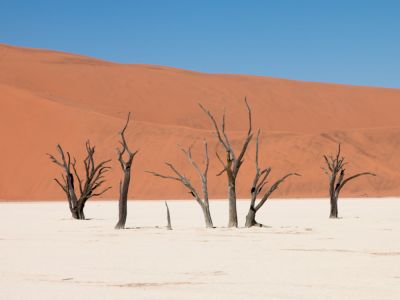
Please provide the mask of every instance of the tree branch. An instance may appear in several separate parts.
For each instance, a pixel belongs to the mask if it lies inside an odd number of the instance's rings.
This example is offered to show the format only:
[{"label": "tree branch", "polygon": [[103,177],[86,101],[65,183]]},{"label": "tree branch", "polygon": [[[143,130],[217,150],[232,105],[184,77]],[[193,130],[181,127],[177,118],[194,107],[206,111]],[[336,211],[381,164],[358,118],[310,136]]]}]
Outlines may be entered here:
[{"label": "tree branch", "polygon": [[282,183],[289,177],[292,176],[300,176],[300,174],[296,173],[290,173],[277,180],[264,195],[261,200],[257,205],[255,208],[256,211],[258,211],[268,199],[269,197],[280,185]]},{"label": "tree branch", "polygon": [[342,189],[345,184],[349,182],[349,181],[361,176],[367,175],[376,176],[376,174],[375,173],[367,172],[362,172],[364,173],[360,173],[349,177],[342,182],[340,186],[339,191]]},{"label": "tree branch", "polygon": [[[230,151],[230,149],[223,139],[219,128],[216,121],[214,117],[209,110],[204,107],[201,103],[198,103],[199,107],[204,111],[211,121],[215,129],[218,139],[222,145],[223,145],[226,150],[226,151]],[[223,126],[225,126],[224,123],[225,118],[223,115]]]}]

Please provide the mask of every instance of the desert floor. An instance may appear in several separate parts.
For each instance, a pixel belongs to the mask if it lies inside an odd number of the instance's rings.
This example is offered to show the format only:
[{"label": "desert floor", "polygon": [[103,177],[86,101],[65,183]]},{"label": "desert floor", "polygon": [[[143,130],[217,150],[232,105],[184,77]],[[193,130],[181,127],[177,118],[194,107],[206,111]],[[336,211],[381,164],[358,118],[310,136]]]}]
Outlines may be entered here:
[{"label": "desert floor", "polygon": [[[224,228],[227,222],[227,201],[212,201],[211,206],[216,229],[204,229],[200,208],[192,201],[169,201],[174,231],[165,230],[166,219],[164,202],[158,201],[130,201],[127,225],[130,229],[117,231],[112,228],[116,224],[117,202],[89,202],[85,213],[90,220],[83,221],[71,220],[66,202],[26,203],[0,203],[0,299],[243,299],[399,299],[400,291],[400,200],[393,199],[343,200],[338,208],[342,219],[332,220],[328,218],[328,200],[272,200],[262,208],[258,220],[266,224],[267,228],[237,229]],[[240,201],[239,208],[240,223],[243,224],[248,205],[248,201]]]}]

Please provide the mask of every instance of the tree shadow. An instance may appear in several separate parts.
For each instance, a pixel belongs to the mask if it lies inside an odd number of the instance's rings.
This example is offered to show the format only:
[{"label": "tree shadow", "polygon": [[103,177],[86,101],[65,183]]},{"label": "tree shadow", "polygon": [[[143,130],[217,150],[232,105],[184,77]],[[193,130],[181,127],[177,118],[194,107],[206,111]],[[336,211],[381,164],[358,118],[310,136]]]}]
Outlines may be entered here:
[{"label": "tree shadow", "polygon": [[126,227],[123,229],[128,230],[135,230],[152,229],[163,229],[167,230],[168,229],[167,226],[135,226],[131,227]]}]

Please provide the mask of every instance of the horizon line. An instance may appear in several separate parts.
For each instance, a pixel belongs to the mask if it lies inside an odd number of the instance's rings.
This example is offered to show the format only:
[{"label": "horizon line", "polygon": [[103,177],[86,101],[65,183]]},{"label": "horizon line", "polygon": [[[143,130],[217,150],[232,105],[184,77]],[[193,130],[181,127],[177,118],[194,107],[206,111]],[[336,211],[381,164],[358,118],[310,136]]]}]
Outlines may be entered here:
[{"label": "horizon line", "polygon": [[149,66],[158,67],[201,74],[208,75],[215,75],[238,76],[251,77],[266,78],[298,82],[307,83],[311,83],[327,85],[338,86],[344,86],[366,88],[374,88],[396,90],[400,90],[400,87],[387,86],[379,85],[374,85],[354,84],[342,82],[324,81],[317,81],[300,79],[288,77],[277,77],[263,74],[263,75],[258,74],[246,73],[233,73],[215,72],[205,71],[190,69],[168,65],[164,65],[152,63],[139,62],[122,62],[108,59],[94,55],[80,53],[74,52],[70,52],[66,50],[58,49],[54,49],[21,45],[11,44],[0,41],[0,46],[21,49],[21,48],[33,51],[48,52],[78,56],[109,63],[122,65],[143,66]]}]

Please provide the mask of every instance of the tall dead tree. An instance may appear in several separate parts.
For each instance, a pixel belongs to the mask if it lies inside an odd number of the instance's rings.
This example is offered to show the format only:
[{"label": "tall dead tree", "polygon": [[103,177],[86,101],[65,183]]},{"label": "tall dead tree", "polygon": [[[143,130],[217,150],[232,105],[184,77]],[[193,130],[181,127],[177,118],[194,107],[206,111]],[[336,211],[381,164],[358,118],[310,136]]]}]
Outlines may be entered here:
[{"label": "tall dead tree", "polygon": [[255,221],[257,211],[262,207],[269,198],[274,191],[279,188],[280,184],[282,184],[288,177],[293,176],[301,176],[296,173],[289,173],[284,176],[271,185],[270,188],[265,191],[260,201],[256,203],[258,195],[260,194],[265,186],[268,182],[268,178],[272,169],[269,167],[262,169],[259,166],[259,142],[260,130],[258,130],[256,141],[255,161],[255,165],[256,171],[253,181],[251,189],[251,198],[250,207],[246,219],[245,226],[248,227],[257,226],[262,227],[263,225]]},{"label": "tall dead tree", "polygon": [[344,158],[341,154],[341,146],[339,143],[338,150],[336,156],[329,155],[331,156],[323,155],[327,168],[322,168],[329,177],[329,183],[330,205],[330,218],[338,218],[338,200],[340,192],[346,183],[354,179],[361,176],[366,175],[376,176],[376,174],[369,172],[365,172],[356,174],[345,179],[345,171],[344,167],[347,163]]},{"label": "tall dead tree", "polygon": [[[55,156],[48,154],[52,162],[59,166],[63,169],[64,173],[62,173],[62,183],[59,179],[54,179],[66,194],[68,201],[70,210],[73,218],[78,219],[85,219],[84,210],[85,205],[88,200],[93,197],[101,195],[112,187],[108,187],[98,192],[99,189],[105,181],[104,176],[105,173],[111,169],[107,164],[112,160],[103,161],[98,164],[96,164],[94,159],[95,147],[90,145],[89,139],[86,143],[86,149],[87,155],[83,162],[85,171],[85,179],[83,182],[78,174],[75,157],[71,162],[71,157],[69,151],[65,155],[61,146],[57,144],[57,149],[60,155],[60,159],[55,158]],[[75,188],[75,178],[77,181],[80,194],[78,198]]]},{"label": "tall dead tree", "polygon": [[[117,148],[118,158],[119,163],[120,161],[121,168],[124,174],[123,181],[120,181],[119,196],[119,218],[118,222],[115,226],[115,229],[124,229],[127,217],[127,204],[128,194],[131,176],[131,168],[133,160],[138,151],[131,152],[125,138],[125,132],[127,128],[130,118],[130,113],[128,113],[127,121],[123,129],[121,130],[120,135],[121,141],[120,139],[121,148]],[[124,159],[124,154],[126,154],[126,159]]]},{"label": "tall dead tree", "polygon": [[226,172],[227,177],[228,189],[229,213],[228,227],[237,227],[238,223],[236,203],[236,181],[238,173],[243,162],[243,159],[249,144],[253,136],[252,129],[252,120],[251,109],[245,97],[245,103],[248,113],[248,129],[246,137],[240,150],[239,155],[236,154],[226,133],[225,128],[225,112],[222,118],[221,127],[218,125],[216,120],[212,113],[201,104],[199,104],[200,108],[207,114],[213,125],[219,142],[223,147],[225,151],[225,163],[216,151],[216,154],[218,159],[222,165],[224,169],[216,175],[219,176]]},{"label": "tall dead tree", "polygon": [[209,205],[207,176],[209,167],[208,145],[205,139],[204,142],[204,170],[201,170],[198,164],[194,160],[192,156],[192,149],[190,146],[187,150],[182,148],[181,150],[187,158],[194,168],[198,174],[201,180],[202,184],[202,191],[203,197],[201,197],[199,192],[195,188],[189,179],[175,168],[171,163],[166,162],[167,167],[171,170],[174,175],[175,176],[163,175],[159,173],[148,171],[147,172],[161,178],[173,180],[181,182],[189,191],[189,192],[200,206],[202,210],[205,222],[206,228],[213,228],[213,222],[211,217]]}]

